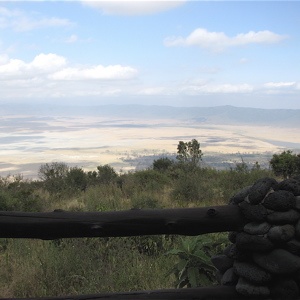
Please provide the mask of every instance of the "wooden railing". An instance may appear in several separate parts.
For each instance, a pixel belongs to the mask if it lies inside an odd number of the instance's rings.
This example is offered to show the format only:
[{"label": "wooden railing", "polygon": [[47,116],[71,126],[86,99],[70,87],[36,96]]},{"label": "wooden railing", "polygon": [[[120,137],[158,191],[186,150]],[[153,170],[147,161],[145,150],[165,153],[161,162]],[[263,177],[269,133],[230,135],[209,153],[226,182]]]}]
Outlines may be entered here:
[{"label": "wooden railing", "polygon": [[[30,238],[48,240],[61,238],[100,237],[118,237],[144,235],[150,235],[171,234],[193,236],[208,233],[217,232],[236,231],[241,230],[246,222],[245,218],[238,207],[233,205],[220,206],[197,208],[175,209],[161,209],[145,210],[135,209],[124,211],[102,212],[69,212],[58,210],[46,213],[10,212],[4,211],[0,212],[0,238]],[[93,295],[50,297],[37,299],[44,300],[48,299],[83,300],[114,299],[216,299],[224,300],[229,299],[244,299],[236,292],[234,287],[217,286],[215,287],[181,289],[171,289],[147,291],[142,291],[118,293],[106,293]]]}]

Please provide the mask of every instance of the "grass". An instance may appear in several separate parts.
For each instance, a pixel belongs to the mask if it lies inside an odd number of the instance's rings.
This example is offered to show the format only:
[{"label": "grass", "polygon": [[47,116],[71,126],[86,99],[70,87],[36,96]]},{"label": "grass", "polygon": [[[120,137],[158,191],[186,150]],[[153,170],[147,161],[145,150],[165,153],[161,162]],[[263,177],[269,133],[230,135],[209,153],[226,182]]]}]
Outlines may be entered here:
[{"label": "grass", "polygon": [[[0,239],[0,297],[38,297],[89,294],[105,292],[114,292],[174,288],[174,277],[165,275],[174,265],[176,260],[175,256],[165,256],[166,252],[179,246],[181,238],[174,236],[146,236],[144,237],[63,239],[51,241],[47,241],[24,239]],[[11,201],[16,209],[24,207],[24,200],[35,198],[33,203],[35,210],[38,206],[41,211],[52,211],[56,209],[61,209],[75,211],[107,211],[124,210],[134,208],[146,208],[150,209],[165,208],[195,207],[227,204],[231,196],[242,188],[255,182],[257,178],[269,176],[271,172],[262,170],[239,173],[235,171],[218,171],[211,169],[200,169],[191,175],[183,172],[164,173],[159,175],[152,170],[122,175],[122,185],[115,183],[92,185],[84,191],[63,192],[58,195],[52,194],[39,185],[30,193],[30,182],[26,188],[26,193],[16,185],[12,193],[6,186],[0,186],[3,193],[2,201]],[[25,208],[30,211],[30,206]]]}]

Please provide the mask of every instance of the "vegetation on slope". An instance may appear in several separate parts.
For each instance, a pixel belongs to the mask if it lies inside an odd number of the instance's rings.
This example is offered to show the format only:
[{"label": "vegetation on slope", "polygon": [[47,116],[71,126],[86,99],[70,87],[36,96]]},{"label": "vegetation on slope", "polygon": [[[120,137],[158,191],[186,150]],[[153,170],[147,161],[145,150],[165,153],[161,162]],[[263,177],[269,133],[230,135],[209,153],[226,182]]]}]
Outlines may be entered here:
[{"label": "vegetation on slope", "polygon": [[[0,297],[33,297],[96,293],[154,289],[202,285],[214,283],[213,270],[207,260],[209,253],[222,245],[227,234],[211,234],[195,239],[173,236],[151,236],[120,238],[97,238],[63,239],[51,241],[0,239]],[[180,142],[178,146],[178,159],[174,161],[164,157],[153,162],[152,168],[125,174],[117,174],[110,165],[98,166],[95,171],[87,172],[78,167],[72,168],[62,162],[49,163],[41,166],[39,172],[40,181],[24,181],[20,175],[0,179],[0,210],[15,211],[51,211],[55,209],[74,211],[105,211],[135,208],[177,208],[227,204],[231,196],[246,186],[253,184],[258,178],[275,176],[271,170],[264,170],[257,164],[250,168],[242,161],[233,169],[224,171],[201,167],[202,154],[199,143],[195,140],[187,143]],[[178,264],[177,256],[181,253],[186,263]],[[202,264],[196,273],[195,264]],[[285,173],[275,172],[279,176],[285,176]],[[195,263],[194,256],[199,256]],[[171,271],[171,276],[166,276]]]}]

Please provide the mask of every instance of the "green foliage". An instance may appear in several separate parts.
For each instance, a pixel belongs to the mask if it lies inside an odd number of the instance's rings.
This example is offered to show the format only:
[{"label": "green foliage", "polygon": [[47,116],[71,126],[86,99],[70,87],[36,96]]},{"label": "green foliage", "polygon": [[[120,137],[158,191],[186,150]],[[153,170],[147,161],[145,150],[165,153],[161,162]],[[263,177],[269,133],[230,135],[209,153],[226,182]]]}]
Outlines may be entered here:
[{"label": "green foliage", "polygon": [[57,241],[44,241],[24,239],[13,239],[4,244],[6,248],[0,263],[0,276],[1,280],[0,295],[6,298],[24,298],[69,295],[95,294],[100,292],[119,292],[129,290],[152,290],[162,286],[168,286],[172,283],[164,275],[173,262],[171,258],[141,254],[137,248],[132,248],[132,238],[83,238],[79,239],[64,239]]},{"label": "green foliage", "polygon": [[133,175],[134,179],[136,185],[143,190],[149,190],[160,189],[166,184],[169,182],[168,178],[166,175],[154,170],[142,170],[144,171],[139,171],[134,173]]},{"label": "green foliage", "polygon": [[175,180],[175,184],[171,194],[172,198],[175,200],[186,202],[208,202],[213,199],[214,195],[214,185],[212,185],[216,171],[197,167],[191,172],[185,172],[184,170],[178,171],[177,175],[177,179]]},{"label": "green foliage", "polygon": [[82,168],[74,167],[69,169],[66,175],[66,185],[67,185],[69,189],[84,191],[86,190],[88,181],[87,175]]},{"label": "green foliage", "polygon": [[39,169],[38,174],[39,178],[43,181],[46,181],[51,180],[64,178],[69,170],[69,168],[66,163],[60,162],[54,162],[50,163],[42,164]]},{"label": "green foliage", "polygon": [[158,256],[165,253],[168,249],[174,245],[174,241],[176,240],[176,237],[171,236],[167,235],[148,235],[144,236],[134,236],[127,239],[129,239],[131,244],[131,248],[138,251],[141,254],[149,256]]},{"label": "green foliage", "polygon": [[143,194],[133,195],[131,198],[131,200],[132,208],[137,209],[149,209],[162,208],[160,204],[159,203],[159,199],[156,197],[147,193],[141,193]]},{"label": "green foliage", "polygon": [[174,166],[174,161],[166,157],[164,157],[156,160],[154,160],[153,165],[153,170],[159,171],[162,172],[166,172],[173,164]]},{"label": "green foliage", "polygon": [[[166,272],[172,268],[171,274],[176,275],[176,285],[180,287],[200,286],[214,283],[214,271],[209,258],[223,247],[222,235],[213,235],[182,239],[177,236],[158,235],[121,238],[98,238],[66,239],[54,241],[11,240],[0,240],[0,282],[0,295],[4,297],[35,297],[56,296],[66,294],[87,294],[100,292],[115,292],[129,290],[148,290],[160,288],[170,288],[172,284],[172,276],[165,277]],[[86,172],[79,167],[70,168],[63,163],[46,164],[41,173],[45,175],[41,181],[33,182],[25,182],[20,175],[13,178],[0,178],[0,210],[41,211],[50,211],[56,208],[68,210],[73,209],[84,211],[101,211],[124,210],[134,208],[140,209],[173,208],[226,204],[237,191],[263,177],[272,177],[271,171],[261,169],[259,165],[250,166],[241,164],[230,170],[223,171],[195,166],[191,167],[189,162],[184,163],[180,161],[172,162],[162,159],[151,169],[118,175],[113,168],[107,165],[97,167],[96,171]],[[163,254],[172,249],[167,256]],[[86,186],[85,193],[80,191]]]},{"label": "green foliage", "polygon": [[62,162],[54,162],[50,163],[42,164],[39,169],[38,174],[39,178],[41,179],[43,183],[45,188],[49,193],[58,195],[65,190],[67,186],[65,180],[69,171],[69,168],[67,164]]},{"label": "green foliage", "polygon": [[191,202],[194,201],[198,201],[202,199],[201,188],[196,178],[192,176],[186,176],[182,178],[181,177],[178,181],[175,187],[172,192],[172,196],[173,196],[175,200],[182,201],[187,201]]},{"label": "green foliage", "polygon": [[[112,184],[107,184],[109,185],[104,185],[92,186],[87,189],[83,196],[83,200],[85,208],[85,210],[90,211],[104,211],[119,210],[124,209],[124,205],[122,202],[122,192],[117,186]],[[130,207],[125,207],[128,208]]]},{"label": "green foliage", "polygon": [[195,139],[190,140],[192,141],[187,142],[179,141],[179,143],[177,147],[177,154],[178,154],[176,158],[179,162],[187,164],[190,164],[192,168],[193,167],[198,166],[199,163],[202,159],[203,154],[200,148],[200,143]]},{"label": "green foliage", "polygon": [[276,176],[281,176],[286,179],[294,175],[299,175],[300,173],[300,154],[296,155],[297,154],[293,154],[291,150],[286,150],[288,151],[284,151],[280,154],[274,154],[270,162],[270,165]]},{"label": "green foliage", "polygon": [[88,181],[92,184],[108,184],[115,183],[118,177],[118,175],[114,169],[114,168],[107,164],[105,165],[103,165],[97,166],[97,171],[92,171],[88,172],[87,177],[88,175]]},{"label": "green foliage", "polygon": [[185,238],[181,240],[181,245],[179,248],[173,249],[167,252],[166,255],[173,255],[177,256],[179,260],[168,273],[168,275],[174,274],[176,278],[176,288],[206,286],[215,283],[215,269],[211,262],[211,258],[212,254],[216,254],[215,251],[223,249],[226,245],[227,239],[223,236],[218,236],[217,241],[214,235],[207,235],[194,238]]},{"label": "green foliage", "polygon": [[39,196],[31,183],[22,181],[22,177],[17,176],[10,178],[1,178],[0,183],[1,181],[0,188],[0,210],[7,211],[41,211],[43,204]]},{"label": "green foliage", "polygon": [[259,179],[267,177],[274,177],[272,171],[260,168],[258,164],[254,164],[252,168],[245,164],[244,166],[239,165],[234,169],[220,171],[217,179],[217,183],[218,187],[222,190],[222,194],[224,199],[228,204],[228,199],[235,194],[240,190],[247,186],[251,185]]},{"label": "green foliage", "polygon": [[123,175],[118,178],[118,185],[121,189],[125,197],[135,197],[145,192],[152,192],[151,198],[155,193],[160,193],[163,188],[167,186],[171,182],[167,174],[154,170],[149,169]]}]

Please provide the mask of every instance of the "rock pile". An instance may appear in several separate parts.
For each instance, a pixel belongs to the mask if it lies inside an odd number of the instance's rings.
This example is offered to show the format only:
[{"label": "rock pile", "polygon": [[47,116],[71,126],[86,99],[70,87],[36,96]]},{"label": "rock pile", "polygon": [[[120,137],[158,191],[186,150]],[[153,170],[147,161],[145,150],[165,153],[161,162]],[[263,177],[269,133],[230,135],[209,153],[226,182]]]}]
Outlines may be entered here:
[{"label": "rock pile", "polygon": [[231,198],[230,204],[238,205],[246,218],[249,222],[244,226],[243,231],[229,233],[229,239],[231,243],[224,251],[223,255],[218,255],[212,258],[213,263],[219,272],[219,278],[222,285],[235,286],[238,293],[246,296],[277,299],[295,299],[300,298],[300,181],[292,178],[278,183],[274,178],[264,178],[257,181],[253,186],[247,187]]}]

